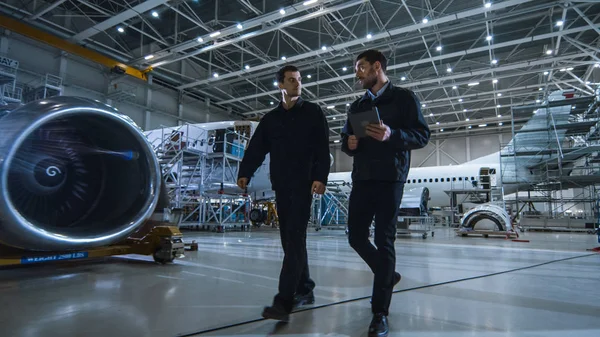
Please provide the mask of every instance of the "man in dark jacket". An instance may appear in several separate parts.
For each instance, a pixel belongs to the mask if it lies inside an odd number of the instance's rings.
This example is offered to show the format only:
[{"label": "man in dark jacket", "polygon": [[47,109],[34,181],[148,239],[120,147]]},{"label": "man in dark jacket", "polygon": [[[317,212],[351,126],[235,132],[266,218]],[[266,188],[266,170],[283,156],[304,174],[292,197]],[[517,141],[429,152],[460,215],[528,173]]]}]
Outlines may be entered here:
[{"label": "man in dark jacket", "polygon": [[[403,188],[409,171],[411,150],[426,146],[430,137],[430,131],[420,110],[420,102],[412,91],[394,86],[390,82],[385,74],[387,63],[385,56],[377,50],[368,50],[357,56],[355,68],[357,77],[366,93],[351,104],[348,110],[348,115],[371,110],[376,107],[380,116],[380,123],[368,125],[366,129],[366,137],[358,138],[354,134],[353,127],[348,119],[342,131],[342,151],[354,158],[352,174],[353,185],[350,197],[348,226],[349,244],[369,266],[374,274],[374,280],[371,305],[374,316],[369,327],[369,336],[386,336],[388,332],[388,324],[387,319],[393,288],[400,280],[400,274],[395,271],[395,244],[397,216],[403,193]],[[375,247],[369,242],[369,229],[375,216]]]},{"label": "man in dark jacket", "polygon": [[284,257],[280,275],[278,293],[274,298],[273,305],[264,309],[263,317],[289,322],[289,314],[295,306],[314,303],[313,290],[316,284],[310,279],[306,248],[306,233],[310,215],[313,193],[324,194],[330,167],[329,128],[324,113],[319,105],[301,99],[301,80],[300,73],[296,67],[288,65],[278,71],[277,78],[282,94],[282,100],[276,108],[264,115],[253,134],[240,166],[238,177],[238,187],[245,189],[256,170],[263,162],[267,153],[270,153],[270,178],[273,190],[275,191],[280,233]]}]

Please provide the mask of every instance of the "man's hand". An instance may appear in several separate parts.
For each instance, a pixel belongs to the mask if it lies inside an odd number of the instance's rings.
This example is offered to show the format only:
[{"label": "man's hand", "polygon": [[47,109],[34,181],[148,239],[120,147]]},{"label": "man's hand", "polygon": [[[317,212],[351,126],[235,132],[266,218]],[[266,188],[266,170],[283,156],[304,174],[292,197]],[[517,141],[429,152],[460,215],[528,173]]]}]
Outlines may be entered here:
[{"label": "man's hand", "polygon": [[348,138],[348,148],[351,150],[356,150],[358,146],[358,138],[354,135],[350,135]]},{"label": "man's hand", "polygon": [[383,124],[383,120],[382,122],[381,120],[379,124],[369,124],[366,129],[366,134],[371,137],[379,141],[386,141],[390,138],[391,134],[391,130],[390,129],[387,125]]},{"label": "man's hand", "polygon": [[248,178],[242,177],[237,180],[237,185],[243,190],[245,190],[247,188],[248,182]]},{"label": "man's hand", "polygon": [[325,190],[325,186],[322,182],[318,181],[314,181],[311,189],[313,193],[322,194],[324,194]]}]

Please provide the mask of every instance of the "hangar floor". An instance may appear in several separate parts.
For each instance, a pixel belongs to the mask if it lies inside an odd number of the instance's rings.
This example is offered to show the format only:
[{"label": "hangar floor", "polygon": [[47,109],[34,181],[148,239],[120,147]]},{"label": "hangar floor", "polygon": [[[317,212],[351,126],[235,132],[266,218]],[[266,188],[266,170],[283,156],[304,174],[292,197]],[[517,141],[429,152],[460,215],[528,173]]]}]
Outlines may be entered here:
[{"label": "hangar floor", "polygon": [[[270,303],[276,289],[282,255],[278,233],[269,229],[259,229],[251,232],[207,233],[185,233],[185,241],[196,239],[199,243],[199,252],[186,252],[186,257],[171,265],[157,265],[146,256],[130,256],[107,259],[103,261],[31,266],[0,269],[0,294],[3,304],[0,310],[1,336],[112,336],[253,336],[280,334],[291,336],[365,336],[371,318],[369,300],[373,275],[348,244],[342,231],[309,232],[308,244],[311,273],[316,283],[316,303],[293,314],[289,325],[260,318],[262,307]],[[437,228],[434,238],[421,239],[421,235],[399,236],[397,242],[397,269],[403,276],[393,296],[390,317],[390,336],[587,336],[598,336],[600,332],[600,255],[586,250],[599,246],[596,235],[561,233],[522,233],[521,238],[531,242],[514,242],[500,238],[458,237],[448,228]]]}]

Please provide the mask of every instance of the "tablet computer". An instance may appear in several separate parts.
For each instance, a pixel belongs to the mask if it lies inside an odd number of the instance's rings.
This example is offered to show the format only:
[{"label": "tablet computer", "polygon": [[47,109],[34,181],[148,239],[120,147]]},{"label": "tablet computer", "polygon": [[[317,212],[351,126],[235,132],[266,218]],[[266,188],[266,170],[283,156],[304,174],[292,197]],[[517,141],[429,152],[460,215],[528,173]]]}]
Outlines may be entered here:
[{"label": "tablet computer", "polygon": [[349,115],[349,119],[355,136],[358,138],[363,138],[367,136],[366,129],[367,125],[372,124],[379,124],[380,120],[379,113],[377,107],[373,107],[371,110],[363,112],[351,114]]}]

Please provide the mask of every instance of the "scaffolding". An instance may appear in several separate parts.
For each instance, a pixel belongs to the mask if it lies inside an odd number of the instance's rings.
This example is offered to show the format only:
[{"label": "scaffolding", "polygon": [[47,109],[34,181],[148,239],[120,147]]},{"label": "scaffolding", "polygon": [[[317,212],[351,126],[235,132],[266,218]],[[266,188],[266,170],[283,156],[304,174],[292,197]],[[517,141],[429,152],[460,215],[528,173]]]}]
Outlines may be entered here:
[{"label": "scaffolding", "polygon": [[322,230],[323,226],[327,229],[346,229],[348,221],[348,206],[351,187],[350,183],[343,181],[328,181],[324,195],[316,196],[313,201],[311,216],[311,225],[314,226],[316,231]]},{"label": "scaffolding", "polygon": [[25,103],[56,96],[61,96],[63,91],[62,86],[62,78],[51,74],[47,74],[42,77],[38,86],[34,87],[27,86],[24,91],[23,95],[23,99]]},{"label": "scaffolding", "polygon": [[[500,162],[504,186],[515,193],[510,201],[520,222],[519,227],[520,231],[531,230],[579,231],[590,232],[597,220],[596,206],[600,189],[600,159],[598,155],[600,149],[598,96],[576,97],[570,92],[562,92],[563,99],[548,99],[546,103],[538,105],[512,108],[512,140],[501,149]],[[524,111],[533,112],[531,119],[516,133],[513,116]]]},{"label": "scaffolding", "polygon": [[170,198],[171,208],[183,210],[179,227],[183,227],[223,232],[227,229],[249,230],[250,220],[251,198],[237,190],[237,174],[244,150],[250,136],[251,125],[240,123],[240,125],[215,129],[208,129],[198,125],[188,124],[177,127],[164,127],[147,133],[160,162],[163,178]]},{"label": "scaffolding", "polygon": [[19,66],[19,62],[4,56],[0,55],[0,109],[4,106],[11,104],[19,104],[22,100],[22,89],[17,84],[16,79]]}]

